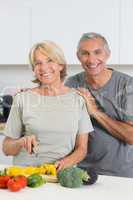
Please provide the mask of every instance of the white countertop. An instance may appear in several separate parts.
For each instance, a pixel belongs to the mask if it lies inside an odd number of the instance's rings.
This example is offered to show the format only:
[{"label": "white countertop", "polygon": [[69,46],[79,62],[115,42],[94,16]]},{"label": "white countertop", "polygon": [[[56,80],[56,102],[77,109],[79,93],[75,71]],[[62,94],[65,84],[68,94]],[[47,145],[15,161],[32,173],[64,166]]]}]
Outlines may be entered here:
[{"label": "white countertop", "polygon": [[[11,192],[8,190],[0,189],[0,199],[3,200],[132,200],[133,198],[133,178],[126,178],[107,176],[99,176],[99,177],[96,183],[92,185],[88,186],[83,186],[80,188],[72,189],[63,187],[56,183],[47,183],[42,186],[38,188],[31,188],[27,187],[22,190],[18,192]],[[0,164],[0,168],[3,168],[2,164],[1,166]]]}]

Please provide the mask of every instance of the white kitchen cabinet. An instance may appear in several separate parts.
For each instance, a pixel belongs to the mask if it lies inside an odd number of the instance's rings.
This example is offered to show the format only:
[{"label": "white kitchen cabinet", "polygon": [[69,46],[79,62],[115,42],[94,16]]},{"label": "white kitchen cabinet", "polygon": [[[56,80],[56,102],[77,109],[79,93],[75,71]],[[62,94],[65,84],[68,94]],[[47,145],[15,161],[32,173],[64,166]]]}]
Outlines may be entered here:
[{"label": "white kitchen cabinet", "polygon": [[133,28],[131,22],[133,15],[132,9],[133,7],[133,1],[129,0],[90,0],[54,0],[25,0],[21,1],[15,0],[0,0],[0,64],[28,64],[28,54],[32,45],[43,40],[53,40],[63,48],[68,64],[75,64],[79,63],[76,54],[76,49],[78,41],[82,33],[87,32],[97,32],[103,34],[107,38],[112,52],[111,57],[108,63],[111,64],[132,64],[133,62],[132,50],[133,42]]},{"label": "white kitchen cabinet", "polygon": [[120,17],[120,64],[133,64],[133,27],[132,23],[133,15],[133,1],[131,0],[121,0],[120,6],[121,10]]},{"label": "white kitchen cabinet", "polygon": [[30,45],[30,32],[31,34],[30,27],[30,8],[24,5],[20,4],[20,5],[14,1],[10,1],[4,0],[6,1],[0,1],[0,64],[26,64],[28,61],[27,56],[28,58],[28,53]]},{"label": "white kitchen cabinet", "polygon": [[82,33],[87,32],[97,32],[103,34],[107,39],[110,45],[112,51],[112,55],[110,61],[109,59],[109,64],[119,63],[119,14],[120,16],[119,4],[121,0],[109,0],[111,1],[103,0],[99,0],[101,1],[95,0],[57,0],[55,1],[51,0],[47,0],[43,1],[41,0],[35,1],[33,0],[31,5],[32,13],[32,35],[31,42],[33,44],[39,42],[43,40],[52,40],[59,44],[63,49],[68,62],[68,64],[77,64],[78,62],[76,55],[76,49],[78,41]]}]

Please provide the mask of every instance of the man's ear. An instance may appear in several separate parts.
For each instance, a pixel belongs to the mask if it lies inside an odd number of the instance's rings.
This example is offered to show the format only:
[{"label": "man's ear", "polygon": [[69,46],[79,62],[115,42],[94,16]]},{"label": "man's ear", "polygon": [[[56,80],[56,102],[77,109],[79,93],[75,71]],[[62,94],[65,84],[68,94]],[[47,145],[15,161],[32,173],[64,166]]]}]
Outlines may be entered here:
[{"label": "man's ear", "polygon": [[110,50],[109,52],[108,50],[106,60],[108,60],[110,58],[111,54]]},{"label": "man's ear", "polygon": [[80,61],[79,53],[78,50],[76,54],[77,56],[77,57],[79,60]]}]

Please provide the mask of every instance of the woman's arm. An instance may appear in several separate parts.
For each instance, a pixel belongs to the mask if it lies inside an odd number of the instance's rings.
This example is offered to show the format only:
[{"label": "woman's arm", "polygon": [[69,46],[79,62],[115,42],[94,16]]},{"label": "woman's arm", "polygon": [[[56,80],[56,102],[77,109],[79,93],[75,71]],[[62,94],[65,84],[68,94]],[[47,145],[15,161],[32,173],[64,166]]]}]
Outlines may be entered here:
[{"label": "woman's arm", "polygon": [[9,137],[6,137],[3,142],[3,151],[6,155],[10,155],[14,156],[18,154],[23,146],[23,143],[22,138],[18,139],[13,139]]},{"label": "woman's arm", "polygon": [[88,134],[78,134],[76,139],[75,148],[73,152],[74,153],[72,153],[68,156],[67,156],[60,160],[55,163],[57,170],[57,171],[61,171],[60,170],[74,165],[78,163],[85,158],[85,157],[87,153],[88,138]]},{"label": "woman's arm", "polygon": [[14,156],[18,154],[21,150],[23,148],[25,148],[28,153],[31,154],[32,152],[33,145],[34,146],[38,145],[37,144],[36,137],[33,135],[29,136],[25,136],[18,139],[14,139],[9,137],[6,137],[3,142],[3,151],[6,155],[10,155]]}]

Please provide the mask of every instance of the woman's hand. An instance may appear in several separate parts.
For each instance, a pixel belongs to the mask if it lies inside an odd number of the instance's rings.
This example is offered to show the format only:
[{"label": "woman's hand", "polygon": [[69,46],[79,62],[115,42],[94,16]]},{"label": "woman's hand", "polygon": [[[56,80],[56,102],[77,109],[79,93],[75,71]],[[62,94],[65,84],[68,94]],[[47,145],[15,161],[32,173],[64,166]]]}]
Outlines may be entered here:
[{"label": "woman's hand", "polygon": [[31,136],[25,136],[18,139],[14,139],[7,136],[5,138],[3,141],[3,151],[6,155],[10,155],[14,156],[18,154],[21,150],[23,148],[25,148],[28,153],[31,154],[33,149],[33,146],[34,148],[37,144],[38,146],[38,143],[36,137],[33,135],[29,135]]},{"label": "woman's hand", "polygon": [[57,170],[58,173],[59,171],[68,167],[70,167],[70,164],[68,160],[66,159],[68,158],[64,158],[64,159],[59,160],[55,162],[55,166]]},{"label": "woman's hand", "polygon": [[76,90],[78,94],[82,96],[85,100],[88,112],[90,115],[95,115],[96,114],[98,110],[95,99],[87,89],[83,88],[79,88]]},{"label": "woman's hand", "polygon": [[29,136],[25,136],[19,139],[18,141],[23,149],[24,147],[28,153],[31,154],[33,153],[33,147],[35,147],[38,143],[35,135],[31,135]]}]

